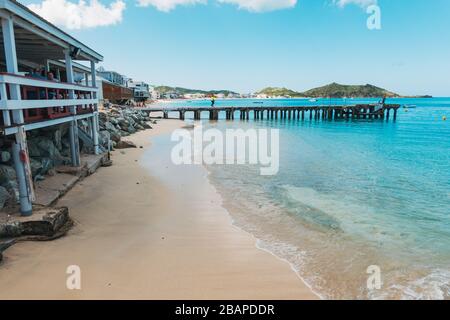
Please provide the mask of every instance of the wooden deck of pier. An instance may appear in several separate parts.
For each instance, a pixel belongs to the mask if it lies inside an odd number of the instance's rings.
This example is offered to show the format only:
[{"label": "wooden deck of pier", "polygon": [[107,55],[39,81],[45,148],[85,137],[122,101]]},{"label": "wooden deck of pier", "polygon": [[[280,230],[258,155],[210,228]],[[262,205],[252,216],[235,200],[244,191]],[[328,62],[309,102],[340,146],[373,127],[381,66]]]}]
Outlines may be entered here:
[{"label": "wooden deck of pier", "polygon": [[177,112],[180,120],[184,120],[187,113],[192,112],[194,120],[200,120],[202,112],[208,112],[210,120],[219,120],[219,114],[224,112],[226,120],[233,120],[239,117],[240,120],[250,120],[250,114],[253,114],[253,119],[257,120],[270,119],[292,119],[303,120],[308,119],[313,120],[324,119],[322,120],[341,119],[372,119],[389,120],[392,114],[394,122],[397,117],[397,112],[401,105],[387,104],[383,105],[369,104],[364,105],[338,106],[340,105],[304,106],[248,106],[234,107],[230,106],[222,107],[185,107],[163,108],[153,107],[141,108],[151,116],[152,113],[163,113],[163,118],[169,118],[169,113],[173,113]]}]

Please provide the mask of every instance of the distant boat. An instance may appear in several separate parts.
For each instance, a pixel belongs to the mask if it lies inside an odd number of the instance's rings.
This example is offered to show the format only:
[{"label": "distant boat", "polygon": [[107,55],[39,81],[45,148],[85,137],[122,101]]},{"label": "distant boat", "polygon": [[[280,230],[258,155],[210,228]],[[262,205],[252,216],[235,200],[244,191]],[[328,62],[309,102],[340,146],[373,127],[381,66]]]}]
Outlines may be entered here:
[{"label": "distant boat", "polygon": [[408,109],[413,109],[417,107],[416,105],[403,105],[403,108]]},{"label": "distant boat", "polygon": [[314,98],[309,99],[310,102],[317,102],[318,100]]}]

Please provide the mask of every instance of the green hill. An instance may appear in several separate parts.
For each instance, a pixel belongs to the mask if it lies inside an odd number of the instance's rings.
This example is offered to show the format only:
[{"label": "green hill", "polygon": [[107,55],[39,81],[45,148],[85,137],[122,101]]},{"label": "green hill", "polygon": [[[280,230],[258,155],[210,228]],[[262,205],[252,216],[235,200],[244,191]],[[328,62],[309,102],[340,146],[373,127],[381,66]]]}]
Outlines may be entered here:
[{"label": "green hill", "polygon": [[284,96],[297,97],[301,97],[305,96],[303,94],[286,88],[268,87],[263,89],[259,92],[256,94],[264,94],[268,96]]},{"label": "green hill", "polygon": [[399,95],[395,93],[386,90],[369,84],[363,85],[342,85],[337,83],[333,83],[322,87],[316,88],[303,92],[303,95],[309,97],[333,97],[337,98],[348,97],[384,97],[382,96],[391,97],[399,97]]},{"label": "green hill", "polygon": [[227,95],[231,93],[232,94],[236,94],[235,92],[228,90],[208,90],[210,91],[202,90],[191,89],[179,87],[162,86],[158,86],[154,88],[157,91],[161,94],[172,93],[176,93],[180,95],[189,94],[193,94],[198,93],[207,95],[218,94],[222,94]]},{"label": "green hill", "polygon": [[303,92],[298,92],[284,88],[277,88],[269,87],[264,89],[256,94],[265,94],[269,96],[279,96],[302,97],[312,97],[316,98],[321,97],[331,97],[335,98],[350,97],[399,97],[399,95],[381,88],[369,84],[363,85],[342,85],[337,83],[333,83],[328,85],[316,88]]}]

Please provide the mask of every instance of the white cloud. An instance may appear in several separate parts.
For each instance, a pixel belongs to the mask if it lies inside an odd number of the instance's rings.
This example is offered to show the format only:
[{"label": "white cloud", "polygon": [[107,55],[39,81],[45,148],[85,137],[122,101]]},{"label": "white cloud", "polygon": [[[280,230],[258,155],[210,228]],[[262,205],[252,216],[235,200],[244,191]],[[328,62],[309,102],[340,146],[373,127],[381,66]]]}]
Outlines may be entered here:
[{"label": "white cloud", "polygon": [[145,7],[149,6],[153,6],[155,7],[159,10],[164,12],[168,12],[172,10],[177,6],[181,5],[185,5],[206,4],[208,0],[137,0],[139,6]]},{"label": "white cloud", "polygon": [[103,26],[112,25],[118,23],[122,20],[122,15],[126,6],[124,1],[120,0],[116,0],[108,6],[104,5],[97,0],[91,0],[88,2],[81,0],[77,2],[73,2],[66,0],[45,0],[39,4],[31,4],[27,7],[52,23],[71,29],[76,29],[91,28],[99,26]]},{"label": "white cloud", "polygon": [[334,2],[337,6],[341,7],[345,7],[346,5],[353,4],[357,5],[361,7],[366,8],[371,5],[377,4],[377,0],[334,0]]},{"label": "white cloud", "polygon": [[218,0],[219,2],[224,3],[228,3],[237,5],[241,9],[245,9],[252,12],[264,12],[278,10],[282,9],[293,8],[296,4],[298,0]]}]

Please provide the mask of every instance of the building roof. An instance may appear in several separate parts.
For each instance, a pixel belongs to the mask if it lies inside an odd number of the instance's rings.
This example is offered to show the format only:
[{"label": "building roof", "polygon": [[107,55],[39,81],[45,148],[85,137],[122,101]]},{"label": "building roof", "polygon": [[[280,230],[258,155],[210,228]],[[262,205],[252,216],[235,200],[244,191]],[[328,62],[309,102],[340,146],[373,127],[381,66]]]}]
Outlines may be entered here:
[{"label": "building roof", "polygon": [[27,54],[35,48],[39,44],[35,41],[46,41],[48,43],[44,52],[37,50],[31,53],[38,58],[43,59],[43,57],[38,57],[39,53],[48,58],[57,59],[63,59],[64,57],[60,47],[68,49],[75,48],[80,48],[80,53],[76,60],[92,60],[98,62],[103,60],[103,56],[79,41],[64,31],[55,26],[23,5],[14,0],[0,0],[0,17],[5,18],[12,18],[15,26],[16,44],[18,54],[22,53],[24,59],[27,59]]}]

